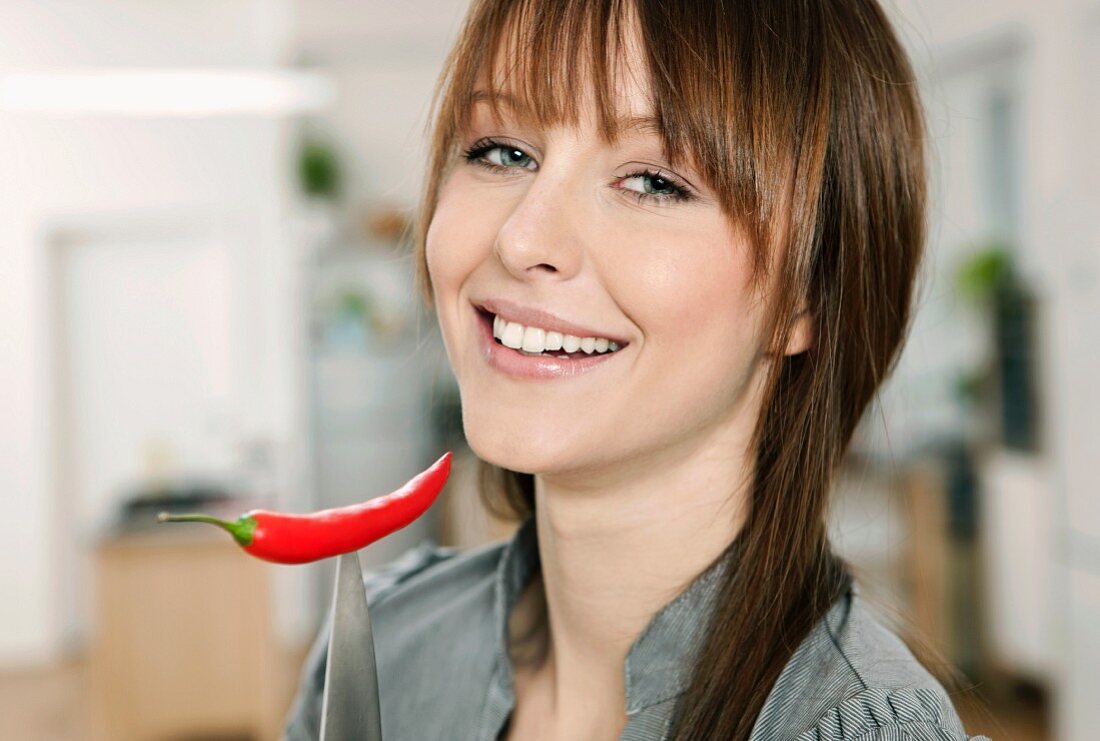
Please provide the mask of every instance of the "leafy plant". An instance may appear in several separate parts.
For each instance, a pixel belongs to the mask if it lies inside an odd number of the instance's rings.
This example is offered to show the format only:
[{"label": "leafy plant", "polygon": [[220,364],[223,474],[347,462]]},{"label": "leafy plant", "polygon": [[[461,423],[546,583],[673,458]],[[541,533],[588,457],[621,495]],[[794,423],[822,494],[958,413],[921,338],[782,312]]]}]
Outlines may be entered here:
[{"label": "leafy plant", "polygon": [[301,147],[298,159],[298,173],[301,188],[307,195],[333,201],[339,196],[341,188],[341,172],[338,155],[332,147],[317,140],[305,140]]},{"label": "leafy plant", "polygon": [[988,306],[995,298],[997,292],[1005,288],[1013,280],[1013,270],[1011,254],[1002,244],[995,242],[976,252],[960,264],[955,273],[955,283],[958,294],[973,304],[980,306]]}]

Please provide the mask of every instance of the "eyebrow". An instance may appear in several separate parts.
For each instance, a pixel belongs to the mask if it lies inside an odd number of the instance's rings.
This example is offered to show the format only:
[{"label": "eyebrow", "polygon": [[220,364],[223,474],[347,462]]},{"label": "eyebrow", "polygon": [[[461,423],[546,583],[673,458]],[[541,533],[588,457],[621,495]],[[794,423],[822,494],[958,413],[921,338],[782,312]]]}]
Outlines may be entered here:
[{"label": "eyebrow", "polygon": [[[660,136],[661,132],[658,118],[649,114],[648,116],[619,116],[615,118],[615,124],[618,132],[623,133],[652,134]],[[536,118],[525,103],[510,93],[503,91],[498,91],[494,96],[484,90],[474,90],[470,97],[471,105],[480,102],[490,102],[492,97],[496,97],[510,108],[521,119],[530,121]]]}]

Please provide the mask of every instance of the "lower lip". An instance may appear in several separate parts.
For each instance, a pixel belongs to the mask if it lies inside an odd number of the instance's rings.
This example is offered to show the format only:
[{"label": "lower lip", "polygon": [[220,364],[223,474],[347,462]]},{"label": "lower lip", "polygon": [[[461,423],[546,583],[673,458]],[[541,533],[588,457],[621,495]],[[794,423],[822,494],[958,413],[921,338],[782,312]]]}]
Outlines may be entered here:
[{"label": "lower lip", "polygon": [[491,318],[474,309],[482,355],[490,366],[510,376],[529,379],[551,379],[575,377],[589,372],[607,363],[624,350],[625,346],[617,351],[576,359],[558,358],[550,356],[527,356],[498,342],[493,336]]}]

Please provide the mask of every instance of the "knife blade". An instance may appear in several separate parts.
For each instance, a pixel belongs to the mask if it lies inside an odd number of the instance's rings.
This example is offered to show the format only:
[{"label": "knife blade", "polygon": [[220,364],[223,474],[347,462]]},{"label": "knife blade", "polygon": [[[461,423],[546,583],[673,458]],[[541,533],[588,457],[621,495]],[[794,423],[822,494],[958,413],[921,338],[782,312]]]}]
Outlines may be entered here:
[{"label": "knife blade", "polygon": [[333,621],[328,647],[322,705],[320,741],[382,741],[377,671],[371,625],[361,565],[357,551],[340,555],[337,566],[333,602]]}]

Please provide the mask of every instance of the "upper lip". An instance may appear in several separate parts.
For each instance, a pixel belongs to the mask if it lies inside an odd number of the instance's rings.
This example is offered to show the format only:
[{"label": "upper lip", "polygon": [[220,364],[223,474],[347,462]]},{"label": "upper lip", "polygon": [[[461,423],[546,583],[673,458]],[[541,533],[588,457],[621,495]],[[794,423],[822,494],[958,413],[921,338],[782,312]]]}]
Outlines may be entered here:
[{"label": "upper lip", "polygon": [[561,318],[545,310],[529,307],[504,299],[481,299],[473,302],[475,307],[487,311],[508,321],[517,322],[525,326],[535,326],[543,329],[576,336],[580,338],[588,337],[603,338],[617,342],[621,347],[626,345],[629,341],[613,334],[583,326]]}]

